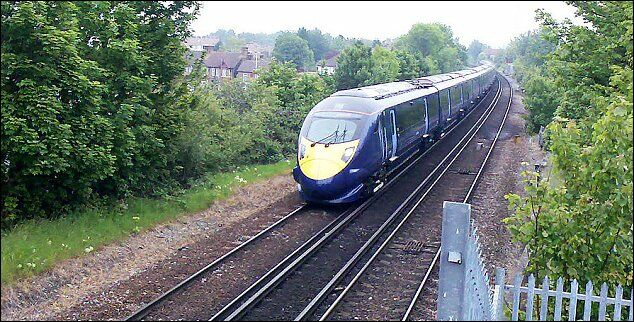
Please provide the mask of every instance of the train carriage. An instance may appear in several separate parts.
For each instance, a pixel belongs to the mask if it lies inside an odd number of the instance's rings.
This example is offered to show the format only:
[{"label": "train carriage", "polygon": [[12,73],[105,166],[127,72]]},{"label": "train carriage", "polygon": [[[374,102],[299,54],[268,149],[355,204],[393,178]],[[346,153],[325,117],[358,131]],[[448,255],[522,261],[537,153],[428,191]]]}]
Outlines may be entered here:
[{"label": "train carriage", "polygon": [[469,111],[486,92],[494,81],[495,73],[491,65],[483,65],[474,68],[450,73],[339,91],[318,103],[308,114],[301,128],[298,145],[298,166],[292,170],[302,198],[308,202],[321,203],[343,203],[352,202],[371,195],[383,186],[387,174],[409,156],[440,137],[442,132],[456,122]]}]

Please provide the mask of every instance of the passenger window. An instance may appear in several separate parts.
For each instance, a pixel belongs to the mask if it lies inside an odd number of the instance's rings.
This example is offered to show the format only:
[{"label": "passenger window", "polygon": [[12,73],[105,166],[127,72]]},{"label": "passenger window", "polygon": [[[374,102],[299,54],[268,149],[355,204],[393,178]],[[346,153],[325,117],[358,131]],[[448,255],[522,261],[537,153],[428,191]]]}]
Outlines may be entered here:
[{"label": "passenger window", "polygon": [[443,89],[445,90],[440,91],[439,96],[440,94],[440,105],[442,110],[445,111],[449,109],[449,104],[447,92],[448,92],[448,89]]},{"label": "passenger window", "polygon": [[398,132],[400,134],[408,130],[414,126],[418,125],[422,125],[424,118],[424,103],[421,98],[414,101],[410,101],[400,104],[396,108],[396,118],[397,122]]},{"label": "passenger window", "polygon": [[451,99],[451,103],[452,107],[455,106],[457,106],[461,104],[461,95],[459,86],[455,86],[451,88],[450,93]]}]

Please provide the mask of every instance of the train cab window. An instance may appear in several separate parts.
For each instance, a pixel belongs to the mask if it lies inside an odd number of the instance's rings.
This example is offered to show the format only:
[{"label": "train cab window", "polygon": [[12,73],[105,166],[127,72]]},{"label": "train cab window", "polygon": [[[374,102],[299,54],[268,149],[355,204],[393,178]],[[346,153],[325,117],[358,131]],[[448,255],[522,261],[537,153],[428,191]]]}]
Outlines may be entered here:
[{"label": "train cab window", "polygon": [[364,119],[360,116],[349,113],[331,113],[324,112],[320,113],[317,113],[306,120],[308,126],[305,134],[302,133],[309,141],[325,143],[339,143],[348,142],[358,138],[359,135],[358,130],[364,122]]}]

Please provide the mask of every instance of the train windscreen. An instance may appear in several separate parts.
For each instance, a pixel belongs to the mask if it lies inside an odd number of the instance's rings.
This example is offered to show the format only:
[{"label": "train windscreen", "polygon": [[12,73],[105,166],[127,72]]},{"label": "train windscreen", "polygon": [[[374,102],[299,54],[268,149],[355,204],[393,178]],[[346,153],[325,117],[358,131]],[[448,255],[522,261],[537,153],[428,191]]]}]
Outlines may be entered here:
[{"label": "train windscreen", "polygon": [[363,117],[348,113],[331,113],[323,112],[314,114],[306,120],[307,124],[307,128],[306,133],[302,133],[307,139],[313,142],[328,143],[342,143],[351,141],[358,138],[359,130],[365,121]]}]

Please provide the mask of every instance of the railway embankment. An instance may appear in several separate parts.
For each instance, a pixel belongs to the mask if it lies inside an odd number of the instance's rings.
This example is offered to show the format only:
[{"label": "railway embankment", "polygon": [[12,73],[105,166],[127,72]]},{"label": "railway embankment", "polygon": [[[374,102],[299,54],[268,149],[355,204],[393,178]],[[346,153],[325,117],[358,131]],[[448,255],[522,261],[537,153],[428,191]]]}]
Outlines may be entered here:
[{"label": "railway embankment", "polygon": [[[200,265],[236,246],[249,234],[272,222],[301,203],[295,191],[296,186],[290,175],[286,174],[237,188],[228,199],[217,202],[204,211],[182,217],[98,249],[88,254],[60,262],[50,269],[27,279],[20,280],[2,289],[2,320],[32,320],[92,318],[97,319],[122,318],[136,308],[141,299],[158,294],[160,288],[142,288],[149,280],[156,279],[167,285],[192,272]],[[177,269],[180,274],[173,274]]]}]

